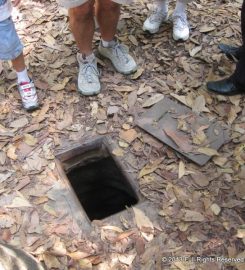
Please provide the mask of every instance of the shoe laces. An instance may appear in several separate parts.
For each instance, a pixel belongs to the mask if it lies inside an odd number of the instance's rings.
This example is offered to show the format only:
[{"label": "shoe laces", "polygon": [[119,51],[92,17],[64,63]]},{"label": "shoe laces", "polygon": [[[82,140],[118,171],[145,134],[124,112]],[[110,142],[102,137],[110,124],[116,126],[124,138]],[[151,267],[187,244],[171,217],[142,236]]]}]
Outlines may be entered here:
[{"label": "shoe laces", "polygon": [[162,22],[162,21],[166,15],[167,14],[165,14],[160,11],[156,9],[157,10],[153,10],[150,15],[149,20],[151,23],[157,22],[158,23]]},{"label": "shoe laces", "polygon": [[100,75],[98,70],[94,62],[94,61],[92,62],[84,62],[82,65],[81,72],[84,76],[86,80],[88,83],[92,83],[96,82],[95,77],[96,75],[96,77]]},{"label": "shoe laces", "polygon": [[188,27],[188,23],[186,14],[178,14],[173,16],[173,21],[174,27],[181,29],[184,29],[182,28]]},{"label": "shoe laces", "polygon": [[35,98],[36,92],[34,85],[31,81],[30,83],[23,83],[19,85],[21,97],[25,100],[29,100],[30,99]]},{"label": "shoe laces", "polygon": [[120,62],[127,63],[129,62],[128,53],[127,48],[123,45],[119,43],[116,43],[114,47],[113,46],[113,51],[114,55],[118,58]]}]

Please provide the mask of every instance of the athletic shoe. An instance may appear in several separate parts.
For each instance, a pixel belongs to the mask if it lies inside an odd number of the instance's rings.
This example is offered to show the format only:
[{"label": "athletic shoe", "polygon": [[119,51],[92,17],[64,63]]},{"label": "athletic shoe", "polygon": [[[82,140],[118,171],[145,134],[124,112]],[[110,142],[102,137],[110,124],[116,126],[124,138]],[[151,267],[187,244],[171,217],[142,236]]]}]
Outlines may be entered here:
[{"label": "athletic shoe", "polygon": [[95,95],[99,93],[101,89],[101,87],[99,79],[99,72],[97,66],[97,62],[96,58],[93,54],[83,59],[82,59],[79,54],[77,57],[79,65],[78,86],[78,91],[83,95],[89,96],[90,95]]},{"label": "athletic shoe", "polygon": [[130,74],[136,71],[137,69],[137,65],[135,61],[132,56],[128,53],[128,49],[125,45],[121,44],[117,41],[115,41],[108,47],[103,47],[102,43],[101,41],[98,50],[100,54],[101,55],[111,61],[114,67],[119,73],[126,74]]},{"label": "athletic shoe", "polygon": [[23,107],[28,111],[34,110],[38,108],[39,106],[38,99],[35,86],[32,80],[31,82],[22,82],[19,84],[18,85],[18,90],[20,94],[22,101]]},{"label": "athletic shoe", "polygon": [[187,17],[186,13],[181,13],[183,14],[173,14],[172,18],[173,22],[173,39],[177,41],[180,40],[186,41],[189,37],[189,28],[188,24]]},{"label": "athletic shoe", "polygon": [[143,25],[143,30],[146,31],[151,32],[149,33],[153,34],[158,32],[160,27],[162,23],[167,21],[168,19],[168,12],[164,13],[160,10],[158,9],[154,9],[149,16],[145,21]]}]

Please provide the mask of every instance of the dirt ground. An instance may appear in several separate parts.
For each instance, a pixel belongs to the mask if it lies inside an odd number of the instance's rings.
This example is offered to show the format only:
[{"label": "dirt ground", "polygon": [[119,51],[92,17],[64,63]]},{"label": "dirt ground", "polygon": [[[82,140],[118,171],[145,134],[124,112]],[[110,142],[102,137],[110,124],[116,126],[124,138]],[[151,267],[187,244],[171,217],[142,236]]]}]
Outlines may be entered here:
[{"label": "dirt ground", "polygon": [[[97,97],[81,97],[76,90],[77,68],[76,56],[77,48],[69,30],[66,10],[58,7],[56,1],[38,2],[24,0],[18,11],[13,14],[18,32],[24,42],[27,65],[36,83],[42,107],[33,113],[27,113],[22,109],[15,82],[16,75],[11,70],[9,63],[5,62],[0,65],[0,233],[2,240],[28,251],[45,264],[48,269],[130,269],[151,270],[169,269],[188,270],[245,269],[245,263],[231,263],[218,261],[216,257],[231,258],[245,258],[245,214],[244,210],[245,188],[245,105],[243,96],[228,97],[218,96],[208,93],[205,86],[207,80],[228,76],[234,69],[235,63],[219,52],[218,43],[241,44],[240,27],[240,14],[241,0],[197,0],[189,5],[189,17],[191,29],[190,39],[184,43],[173,42],[171,22],[163,25],[159,33],[152,36],[142,31],[142,25],[150,5],[146,0],[139,1],[123,8],[117,37],[128,46],[140,67],[136,75],[124,76],[116,73],[109,62],[100,59],[102,91]],[[66,203],[60,205],[56,200],[55,188],[60,183],[53,153],[81,140],[85,140],[98,135],[110,135],[117,145],[114,154],[121,157],[137,180],[141,194],[154,205],[159,217],[155,220],[136,207],[129,210],[133,218],[129,220],[121,219],[121,224],[117,226],[101,221],[94,222],[92,234],[86,235],[78,225]],[[213,157],[205,166],[199,167],[135,126],[135,117],[164,97],[179,101],[198,113],[221,123],[229,132],[229,139],[219,151],[207,153]],[[94,37],[94,48],[99,44],[99,32]],[[202,133],[195,138],[197,145],[202,143]],[[195,261],[198,256],[202,262]]]}]

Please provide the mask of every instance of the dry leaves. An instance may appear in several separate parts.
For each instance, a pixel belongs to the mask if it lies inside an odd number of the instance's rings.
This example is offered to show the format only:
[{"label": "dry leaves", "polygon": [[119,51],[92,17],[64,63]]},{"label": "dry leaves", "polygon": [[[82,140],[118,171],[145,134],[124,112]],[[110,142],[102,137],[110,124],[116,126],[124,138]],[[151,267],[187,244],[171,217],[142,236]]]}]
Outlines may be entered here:
[{"label": "dry leaves", "polygon": [[166,127],[163,131],[164,131],[167,136],[172,140],[173,140],[176,145],[183,151],[185,152],[189,152],[192,151],[192,147],[189,141],[189,140],[188,136],[186,136],[177,131],[175,131],[171,129]]}]

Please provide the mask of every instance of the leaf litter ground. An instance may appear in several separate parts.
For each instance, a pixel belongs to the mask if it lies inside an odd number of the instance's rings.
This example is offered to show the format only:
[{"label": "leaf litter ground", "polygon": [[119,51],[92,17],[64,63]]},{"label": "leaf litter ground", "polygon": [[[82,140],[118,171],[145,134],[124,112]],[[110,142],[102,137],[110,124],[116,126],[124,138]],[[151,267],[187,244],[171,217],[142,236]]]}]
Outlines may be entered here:
[{"label": "leaf litter ground", "polygon": [[[25,44],[26,62],[35,80],[42,105],[41,109],[31,114],[24,112],[20,105],[20,100],[16,91],[15,76],[7,63],[0,63],[0,103],[1,108],[0,123],[0,229],[1,239],[26,250],[45,263],[48,269],[200,269],[244,269],[244,264],[226,264],[218,262],[196,263],[192,261],[162,261],[163,256],[205,256],[244,257],[245,229],[244,225],[245,171],[244,161],[245,157],[245,109],[243,96],[225,97],[212,95],[205,91],[205,81],[231,74],[236,65],[218,51],[219,42],[240,45],[240,11],[241,1],[214,1],[198,0],[189,5],[189,15],[191,27],[191,38],[185,43],[175,43],[171,36],[171,23],[163,25],[159,33],[152,36],[142,32],[142,25],[150,5],[147,1],[141,1],[123,9],[119,26],[119,39],[128,45],[135,56],[140,67],[136,74],[126,77],[116,73],[108,62],[101,60],[103,92],[97,97],[81,97],[76,91],[77,64],[76,59],[76,47],[69,29],[65,10],[58,7],[56,2],[27,2],[20,7],[21,13],[14,13],[17,29]],[[80,139],[109,133],[118,145],[113,154],[123,157],[130,171],[134,173],[139,185],[141,194],[155,205],[158,212],[158,219],[151,219],[146,209],[133,208],[129,211],[133,220],[122,217],[120,227],[99,221],[94,223],[91,236],[84,234],[76,223],[64,198],[62,205],[56,203],[56,188],[59,181],[54,159],[54,151]],[[195,165],[135,126],[135,116],[165,97],[170,97],[213,120],[223,123],[229,128],[229,141],[216,153],[206,149],[202,153],[213,155],[212,160],[202,167]],[[201,130],[195,140],[200,143],[205,139],[205,131]],[[100,35],[96,33],[93,45],[98,45]],[[185,121],[179,122],[179,129],[185,129]]]}]

